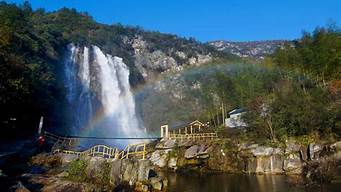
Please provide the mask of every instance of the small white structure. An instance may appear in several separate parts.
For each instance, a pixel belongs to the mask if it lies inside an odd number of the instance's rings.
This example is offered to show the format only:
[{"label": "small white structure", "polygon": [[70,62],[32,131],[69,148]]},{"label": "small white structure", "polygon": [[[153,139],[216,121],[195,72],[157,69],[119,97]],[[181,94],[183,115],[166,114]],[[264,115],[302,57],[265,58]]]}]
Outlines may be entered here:
[{"label": "small white structure", "polygon": [[242,115],[246,113],[246,110],[241,108],[239,109],[235,109],[228,113],[230,117],[225,119],[225,125],[226,127],[235,128],[242,127],[246,127],[247,125],[242,119]]}]

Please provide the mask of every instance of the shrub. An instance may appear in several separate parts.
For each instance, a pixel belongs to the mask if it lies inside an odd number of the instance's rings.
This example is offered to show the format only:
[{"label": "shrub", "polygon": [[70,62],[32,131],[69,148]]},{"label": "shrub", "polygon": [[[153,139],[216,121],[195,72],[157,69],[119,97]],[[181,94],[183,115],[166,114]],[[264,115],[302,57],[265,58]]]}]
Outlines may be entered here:
[{"label": "shrub", "polygon": [[70,163],[68,167],[67,171],[69,175],[69,179],[76,181],[82,182],[86,181],[86,171],[87,163],[85,159],[81,158],[79,159],[77,159],[71,162]]}]

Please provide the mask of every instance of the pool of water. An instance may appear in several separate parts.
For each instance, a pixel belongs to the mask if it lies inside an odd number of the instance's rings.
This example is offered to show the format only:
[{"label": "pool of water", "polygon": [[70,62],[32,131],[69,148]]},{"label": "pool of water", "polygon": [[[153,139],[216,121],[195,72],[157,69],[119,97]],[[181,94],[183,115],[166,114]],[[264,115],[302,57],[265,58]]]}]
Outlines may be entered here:
[{"label": "pool of water", "polygon": [[252,192],[279,192],[322,191],[341,191],[341,184],[331,184],[320,187],[317,186],[308,188],[294,186],[289,184],[288,180],[293,178],[289,178],[289,176],[279,175],[248,175],[236,174],[214,173],[206,173],[202,174],[198,173],[166,173],[169,183],[169,191],[172,192],[237,192],[241,191]]}]

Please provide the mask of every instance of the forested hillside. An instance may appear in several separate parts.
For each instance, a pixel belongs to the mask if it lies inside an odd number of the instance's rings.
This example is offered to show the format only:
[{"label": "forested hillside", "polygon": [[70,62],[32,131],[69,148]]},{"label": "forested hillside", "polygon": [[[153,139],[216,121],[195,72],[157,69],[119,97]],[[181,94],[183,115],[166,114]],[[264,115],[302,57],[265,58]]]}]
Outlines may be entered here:
[{"label": "forested hillside", "polygon": [[142,103],[143,117],[146,123],[150,123],[150,127],[156,128],[160,122],[167,122],[171,124],[192,119],[200,119],[209,121],[220,132],[226,130],[222,125],[223,120],[222,105],[226,114],[236,108],[243,108],[248,111],[243,118],[248,125],[244,136],[254,141],[284,142],[289,137],[302,137],[306,139],[312,135],[330,138],[341,134],[341,94],[340,71],[341,62],[340,57],[341,52],[340,31],[336,26],[319,28],[311,33],[304,33],[300,39],[284,46],[268,57],[261,63],[254,65],[239,64],[203,66],[175,75],[170,75],[168,79],[156,83],[152,89],[148,91]]},{"label": "forested hillside", "polygon": [[109,54],[121,57],[130,69],[130,83],[134,85],[147,81],[161,72],[168,70],[181,70],[183,65],[196,65],[211,61],[216,58],[225,59],[236,59],[229,55],[221,53],[193,39],[186,39],[172,35],[162,34],[158,32],[149,32],[137,27],[129,27],[118,24],[110,25],[98,24],[92,17],[85,13],[80,13],[75,10],[64,8],[55,12],[46,12],[42,9],[33,10],[27,1],[19,6],[0,2],[0,9],[0,103],[1,128],[6,130],[10,127],[20,127],[20,129],[32,130],[37,124],[41,115],[45,116],[47,126],[53,124],[57,127],[62,115],[53,109],[58,109],[64,101],[65,92],[60,75],[64,66],[63,57],[66,47],[70,43],[82,45],[94,45],[98,46]]}]

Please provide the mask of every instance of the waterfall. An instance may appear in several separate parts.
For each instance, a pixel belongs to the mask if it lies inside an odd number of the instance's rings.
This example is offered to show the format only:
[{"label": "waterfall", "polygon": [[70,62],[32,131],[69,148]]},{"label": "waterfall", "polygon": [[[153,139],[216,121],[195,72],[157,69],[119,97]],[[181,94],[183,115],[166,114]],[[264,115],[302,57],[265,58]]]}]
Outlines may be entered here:
[{"label": "waterfall", "polygon": [[65,85],[67,92],[66,98],[68,102],[69,125],[73,135],[110,137],[131,137],[140,136],[139,124],[135,110],[135,103],[133,94],[132,94],[129,82],[129,70],[121,58],[104,53],[99,47],[95,46],[85,47],[80,47],[72,44],[68,46],[69,53],[65,65]]}]

